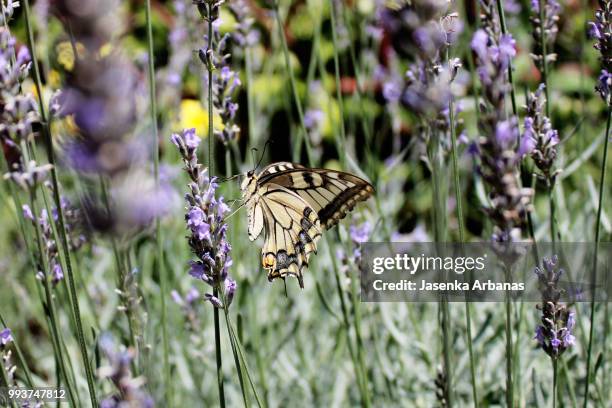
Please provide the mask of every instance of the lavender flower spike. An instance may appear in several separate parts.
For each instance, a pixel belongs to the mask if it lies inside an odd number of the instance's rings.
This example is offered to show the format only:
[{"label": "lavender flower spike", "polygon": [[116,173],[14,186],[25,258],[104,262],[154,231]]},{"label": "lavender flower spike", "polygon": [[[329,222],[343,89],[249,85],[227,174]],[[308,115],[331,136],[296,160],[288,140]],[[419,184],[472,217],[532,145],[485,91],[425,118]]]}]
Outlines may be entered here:
[{"label": "lavender flower spike", "polygon": [[540,290],[542,294],[542,302],[538,307],[541,312],[541,324],[536,327],[535,336],[534,338],[542,348],[552,359],[556,359],[575,343],[575,338],[573,334],[573,330],[575,325],[575,313],[567,308],[560,300],[563,290],[558,287],[559,280],[564,271],[557,267],[558,260],[555,255],[551,258],[544,258],[541,267],[536,267],[535,272],[539,281]]},{"label": "lavender flower spike", "polygon": [[131,368],[131,364],[136,352],[132,349],[117,349],[114,341],[110,335],[104,334],[99,341],[100,348],[108,360],[108,365],[100,367],[98,370],[99,377],[108,379],[115,385],[117,392],[101,401],[100,408],[113,408],[132,407],[153,408],[155,404],[151,396],[146,393],[142,388],[146,381],[143,377],[132,378]]},{"label": "lavender flower spike", "polygon": [[544,84],[541,84],[535,93],[529,93],[527,98],[526,113],[524,124],[524,130],[519,151],[520,155],[530,154],[536,165],[549,185],[552,185],[558,172],[554,170],[554,165],[557,155],[557,147],[560,141],[557,130],[553,129],[549,118],[544,114],[543,109],[546,101],[546,97],[544,93]]},{"label": "lavender flower spike", "polygon": [[231,247],[227,239],[227,225],[224,221],[225,215],[229,212],[229,208],[224,202],[223,197],[216,198],[216,190],[218,186],[215,178],[208,177],[207,172],[199,163],[196,155],[197,147],[194,129],[186,129],[181,135],[175,134],[171,136],[172,143],[177,147],[185,165],[184,169],[190,177],[189,190],[185,197],[187,204],[185,218],[187,227],[191,234],[188,241],[192,251],[199,260],[190,262],[190,275],[210,285],[223,295],[220,298],[207,293],[204,298],[217,308],[229,307],[236,291],[236,282],[229,276],[228,272],[232,262],[230,255]]},{"label": "lavender flower spike", "polygon": [[471,47],[476,57],[476,68],[482,86],[483,100],[479,125],[480,137],[476,146],[470,149],[481,159],[477,169],[488,188],[491,205],[484,209],[493,221],[495,228],[492,238],[494,242],[509,242],[519,239],[522,225],[530,208],[529,204],[532,193],[530,189],[520,188],[518,166],[526,151],[533,149],[529,144],[521,144],[519,138],[518,118],[506,115],[506,100],[511,88],[508,77],[508,69],[515,54],[515,41],[510,34],[501,34],[497,9],[494,1],[481,1],[482,28],[475,32],[471,42]]},{"label": "lavender flower spike", "polygon": [[[212,74],[212,99],[214,108],[221,118],[223,125],[222,129],[215,129],[214,133],[217,138],[226,145],[239,137],[240,129],[235,123],[235,119],[238,108],[238,104],[235,99],[236,90],[241,86],[241,82],[238,73],[232,70],[230,64],[231,55],[227,50],[228,43],[230,40],[230,33],[221,36],[219,29],[219,24],[214,23],[221,21],[215,16],[222,1],[213,1],[212,10],[213,26],[213,32],[207,34],[213,36],[215,49],[211,50],[207,48],[203,48],[198,51],[203,64],[212,65],[215,69]],[[208,76],[204,78],[208,82]]]},{"label": "lavender flower spike", "polygon": [[596,90],[608,105],[612,105],[611,91],[612,87],[612,0],[599,0],[600,9],[595,14],[595,22],[589,22],[589,35],[596,40],[594,47],[600,54],[601,72]]},{"label": "lavender flower spike", "polygon": [[[556,61],[557,54],[550,52],[555,41],[558,31],[558,23],[561,6],[557,0],[531,0],[532,13],[530,18],[533,28],[532,32],[536,48],[534,52],[531,56],[542,73],[543,69],[543,62],[545,57],[547,62],[552,62]],[[542,56],[542,46],[541,48],[542,36],[541,30],[542,26],[544,30],[544,40],[547,47],[546,56]],[[543,2],[543,13],[540,13],[540,2]],[[543,23],[540,22],[541,14],[543,14]]]},{"label": "lavender flower spike", "polygon": [[[29,142],[34,136],[33,125],[39,121],[38,105],[31,94],[22,93],[22,83],[28,75],[31,65],[29,49],[23,46],[17,50],[15,40],[6,25],[0,27],[0,144],[8,166],[8,173],[3,177],[14,182],[22,188],[28,190],[35,188],[45,177],[51,166],[47,165],[38,166],[35,162],[26,160],[21,149],[23,142]],[[7,21],[13,13],[13,8],[19,4],[10,0],[7,7],[2,2],[2,17]]]}]

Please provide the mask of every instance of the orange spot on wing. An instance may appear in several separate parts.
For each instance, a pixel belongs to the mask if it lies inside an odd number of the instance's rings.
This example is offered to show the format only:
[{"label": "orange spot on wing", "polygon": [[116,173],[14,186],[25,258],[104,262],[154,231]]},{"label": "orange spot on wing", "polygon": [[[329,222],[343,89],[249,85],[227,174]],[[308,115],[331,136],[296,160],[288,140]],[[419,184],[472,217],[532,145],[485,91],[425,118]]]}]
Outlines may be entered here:
[{"label": "orange spot on wing", "polygon": [[276,260],[274,255],[270,254],[266,254],[262,259],[262,264],[265,269],[269,269],[274,267],[275,263]]}]

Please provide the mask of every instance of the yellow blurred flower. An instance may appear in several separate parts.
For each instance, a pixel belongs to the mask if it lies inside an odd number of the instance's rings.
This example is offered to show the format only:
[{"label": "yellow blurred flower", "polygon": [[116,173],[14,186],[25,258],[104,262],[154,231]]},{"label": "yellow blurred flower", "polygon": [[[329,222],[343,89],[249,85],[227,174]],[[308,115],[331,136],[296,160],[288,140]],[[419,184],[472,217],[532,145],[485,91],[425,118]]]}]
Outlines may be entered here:
[{"label": "yellow blurred flower", "polygon": [[52,69],[52,70],[49,71],[48,78],[48,84],[51,89],[58,89],[61,85],[61,77],[58,71]]},{"label": "yellow blurred flower", "polygon": [[113,47],[111,43],[107,43],[103,45],[99,48],[98,55],[101,59],[110,55],[112,50],[113,50]]},{"label": "yellow blurred flower", "polygon": [[[75,61],[72,44],[68,41],[64,41],[56,44],[57,61],[65,70],[70,71],[74,68],[74,63]],[[104,58],[110,55],[113,49],[113,45],[110,43],[106,43],[99,48],[95,57],[98,59]],[[82,58],[88,57],[88,52],[82,43],[76,43],[76,48],[78,55]]]},{"label": "yellow blurred flower", "polygon": [[[197,134],[201,137],[206,137],[208,133],[208,128],[209,124],[208,117],[208,113],[200,101],[193,99],[185,99],[181,101],[179,117],[179,128],[182,129],[195,128]],[[222,131],[224,127],[220,116],[215,112],[213,126],[216,131]]]},{"label": "yellow blurred flower", "polygon": [[[74,68],[74,64],[75,60],[72,45],[69,41],[64,41],[56,44],[57,61],[65,70],[70,71]],[[82,57],[86,51],[85,47],[81,43],[77,43],[76,46],[77,53]]]}]

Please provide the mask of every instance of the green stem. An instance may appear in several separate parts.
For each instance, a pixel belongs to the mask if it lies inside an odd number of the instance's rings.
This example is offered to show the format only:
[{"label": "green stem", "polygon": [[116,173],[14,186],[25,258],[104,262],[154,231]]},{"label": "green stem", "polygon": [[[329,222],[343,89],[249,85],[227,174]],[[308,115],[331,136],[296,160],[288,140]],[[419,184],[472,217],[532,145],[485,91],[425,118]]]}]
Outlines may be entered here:
[{"label": "green stem", "polygon": [[549,203],[550,228],[551,240],[553,247],[553,253],[555,249],[555,244],[557,239],[556,222],[555,220],[556,216],[555,211],[556,213],[556,208],[554,198],[554,186],[553,182],[549,180],[549,189],[548,193]]},{"label": "green stem", "polygon": [[[169,358],[169,343],[166,300],[168,296],[168,292],[167,271],[164,267],[163,246],[163,240],[160,222],[160,218],[156,216],[155,223],[156,247],[160,281],[160,296],[162,336],[163,362],[163,372],[164,384],[166,388],[166,398],[169,404],[172,405],[173,397],[173,384],[171,378],[171,370]],[[156,189],[160,188],[159,171],[159,157],[160,153],[157,120],[157,109],[155,75],[155,63],[154,59],[151,6],[151,0],[146,0],[146,19],[148,51],[148,73],[151,125],[153,137],[154,176]]]},{"label": "green stem", "polygon": [[542,62],[541,60],[542,74],[542,80],[545,86],[545,95],[546,99],[545,106],[546,116],[550,117],[549,85],[548,80],[548,72],[547,49],[547,43],[546,45],[547,37],[545,31],[545,8],[546,4],[545,0],[539,0],[539,17],[540,43]]},{"label": "green stem", "polygon": [[264,406],[261,401],[260,397],[254,384],[244,353],[239,337],[237,336],[233,327],[232,322],[227,314],[227,319],[228,328],[230,335],[230,340],[232,340],[236,348],[246,375],[252,390],[255,397],[256,402],[259,408],[261,408]]},{"label": "green stem", "polygon": [[[356,88],[356,92],[361,118],[362,127],[366,141],[366,146],[370,147],[372,140],[372,130],[371,132],[372,125],[370,120],[370,116],[367,112],[363,103],[364,96],[366,93],[362,80],[362,72],[355,51],[355,46],[351,40],[348,47],[351,62],[355,72]],[[338,2],[337,5],[342,10],[345,20],[348,20],[348,16],[343,2]],[[351,28],[352,24],[348,21],[345,25],[348,31],[349,38],[353,38],[352,30]]]},{"label": "green stem", "polygon": [[[600,230],[603,205],[604,185],[606,171],[611,122],[612,116],[612,107],[608,106],[607,122],[606,127],[606,131],[604,143],[603,159],[601,169],[599,188],[599,196],[595,230],[595,242],[593,268],[591,281],[593,285],[595,284],[597,276],[597,260],[600,238]],[[594,321],[595,313],[595,305],[596,301],[595,294],[596,287],[594,286],[590,306],[590,327],[587,354],[585,390],[584,393],[583,407],[587,408],[589,397],[589,388],[591,380],[591,366],[593,346],[594,331],[595,327]]]},{"label": "green stem", "polygon": [[237,339],[234,338],[230,325],[229,312],[227,304],[227,298],[225,298],[223,302],[223,309],[227,328],[233,355],[238,375],[241,392],[243,399],[244,406],[247,407],[250,405],[248,399],[247,394],[244,383],[244,379],[241,367],[239,355],[238,355],[236,343]]},{"label": "green stem", "polygon": [[[208,87],[207,91],[208,105],[208,162],[209,176],[213,178],[214,172],[214,142],[213,91],[212,83],[214,66],[209,54],[207,54],[208,61],[206,65],[208,72]],[[225,408],[226,404],[225,399],[222,362],[219,313],[219,309],[213,306],[213,313],[215,340],[215,351],[219,400],[220,407]],[[213,42],[214,32],[213,27],[212,4],[208,4],[208,13],[207,17],[208,29],[208,40],[207,49],[209,53],[213,53]],[[213,289],[213,297],[219,298],[219,291],[216,285]]]},{"label": "green stem", "polygon": [[[512,408],[514,407],[513,382],[513,372],[512,368],[513,362],[512,337],[512,307],[510,295],[507,290],[505,293],[505,304],[506,314],[505,325],[506,347],[506,399],[507,407]],[[510,282],[509,276],[510,272],[506,266],[506,281]]]},{"label": "green stem", "polygon": [[[6,369],[4,364],[0,363],[0,379],[3,381],[0,381],[0,387],[4,387],[9,388],[13,386],[11,385],[9,380],[8,373]],[[16,404],[14,399],[9,399],[11,407],[16,408]],[[2,396],[4,399],[5,395],[5,390],[0,390],[1,393],[2,391]],[[0,358],[2,358],[2,353],[0,353]],[[3,398],[1,402],[4,402]],[[8,403],[7,401],[7,405],[8,407]]]},{"label": "green stem", "polygon": [[253,86],[253,70],[252,63],[251,48],[247,47],[244,52],[245,52],[245,68],[247,81],[246,82],[247,103],[248,121],[249,143],[251,143],[251,141],[255,141],[255,144],[259,143],[258,136],[255,131],[255,113],[254,109]]},{"label": "green stem", "polygon": [[[446,227],[445,222],[446,207],[444,205],[445,200],[442,196],[443,187],[441,161],[440,141],[438,132],[433,125],[428,124],[428,131],[431,135],[428,139],[429,147],[429,157],[432,168],[433,192],[433,198],[434,239],[436,243],[442,243],[445,239],[445,231]],[[444,365],[444,377],[446,382],[444,388],[446,402],[447,406],[452,407],[453,403],[452,396],[452,381],[450,347],[450,310],[447,297],[442,296],[438,304],[441,315],[442,345],[442,349]]]},{"label": "green stem", "polygon": [[572,404],[571,406],[575,408],[578,406],[575,394],[574,383],[570,377],[569,372],[566,361],[562,359],[562,369],[565,379],[565,383],[567,384],[570,398]]},{"label": "green stem", "polygon": [[281,41],[285,64],[291,87],[292,93],[300,121],[301,131],[298,135],[298,144],[304,143],[306,147],[306,152],[309,165],[312,165],[313,160],[310,142],[304,120],[304,116],[302,104],[298,94],[296,81],[292,66],[287,43],[284,31],[284,24],[278,6],[278,0],[274,0],[274,11],[277,22],[279,36]]},{"label": "green stem", "polygon": [[[465,243],[465,236],[463,214],[461,189],[458,165],[458,160],[456,131],[454,109],[454,99],[451,94],[449,105],[449,118],[451,134],[451,149],[453,173],[455,190],[455,194],[459,239],[461,243]],[[478,408],[478,400],[475,370],[475,361],[473,352],[471,320],[471,309],[468,301],[466,292],[465,304],[466,322],[466,331],[469,357],[472,391],[472,395],[475,407]]]},{"label": "green stem", "polygon": [[358,280],[356,267],[351,276],[351,299],[353,304],[354,316],[354,325],[356,341],[358,361],[362,375],[362,379],[365,399],[364,404],[365,407],[371,407],[371,399],[368,387],[368,378],[364,352],[364,347],[361,332],[361,311],[360,302],[358,296],[357,280]]},{"label": "green stem", "polygon": [[346,133],[344,119],[344,105],[341,86],[340,69],[339,63],[338,46],[336,27],[336,13],[334,4],[335,0],[329,0],[330,8],[331,27],[334,55],[333,54],[335,75],[336,97],[337,98],[340,112],[340,121],[339,125],[340,131],[340,139],[336,138],[336,145],[343,170],[346,168]]},{"label": "green stem", "polygon": [[558,371],[557,367],[558,363],[556,358],[552,358],[553,372],[553,382],[552,391],[553,401],[552,408],[556,408],[557,394],[557,377]]},{"label": "green stem", "polygon": [[327,246],[334,271],[336,287],[340,301],[343,320],[348,348],[355,370],[355,375],[363,406],[369,406],[369,396],[366,387],[364,378],[363,380],[364,375],[356,353],[354,349],[350,333],[350,325],[348,309],[344,296],[340,278],[340,272],[336,263],[336,259],[332,254],[332,249],[328,242]]},{"label": "green stem", "polygon": [[[69,379],[61,343],[62,343],[56,309],[51,286],[47,274],[50,269],[46,259],[40,226],[38,222],[34,222],[36,237],[36,242],[40,259],[39,264],[40,268],[45,272],[42,280],[43,284],[47,314],[49,319],[52,337],[52,343],[56,357],[59,363],[59,370],[65,382],[71,402],[75,404],[77,400],[76,393]],[[31,210],[35,217],[39,214],[36,204],[34,192],[32,190],[30,200],[30,204]]]},{"label": "green stem", "polygon": [[98,405],[96,396],[94,372],[89,359],[83,330],[74,276],[66,234],[64,216],[60,198],[59,185],[56,169],[56,163],[53,150],[53,143],[50,130],[43,93],[42,83],[38,66],[38,62],[34,47],[33,31],[30,22],[30,11],[29,0],[25,0],[24,3],[25,22],[29,47],[32,51],[32,62],[35,84],[38,97],[40,114],[47,153],[49,163],[53,166],[50,173],[52,181],[54,199],[57,210],[57,216],[59,225],[62,251],[65,259],[67,270],[67,278],[72,310],[76,324],[78,343],[85,368],[90,400],[93,407],[97,407]]},{"label": "green stem", "polygon": [[[33,389],[34,385],[30,369],[25,359],[21,349],[17,341],[13,332],[13,343],[16,353],[18,359],[25,376],[26,384]],[[0,311],[0,322],[6,329],[8,326]]]},{"label": "green stem", "polygon": [[[513,67],[511,59],[508,66],[508,79],[511,86],[511,99],[513,115],[518,117],[518,110],[516,98],[516,93],[513,78]],[[496,0],[498,12],[499,15],[502,34],[507,34],[507,28],[505,18],[505,14],[503,6],[503,0]]]}]

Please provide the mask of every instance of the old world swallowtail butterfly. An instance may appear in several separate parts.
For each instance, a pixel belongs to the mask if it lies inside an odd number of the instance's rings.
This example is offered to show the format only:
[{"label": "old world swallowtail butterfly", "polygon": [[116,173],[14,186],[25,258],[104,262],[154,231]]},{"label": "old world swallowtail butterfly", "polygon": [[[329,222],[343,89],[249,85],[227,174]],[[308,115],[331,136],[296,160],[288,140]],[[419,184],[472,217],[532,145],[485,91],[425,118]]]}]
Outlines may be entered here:
[{"label": "old world swallowtail butterfly", "polygon": [[264,232],[264,244],[262,250],[262,265],[268,272],[268,279],[284,278],[288,275],[296,277],[303,289],[303,268],[307,267],[310,254],[317,251],[317,242],[320,238],[322,231],[334,226],[352,210],[357,202],[365,200],[374,193],[373,187],[363,179],[348,173],[326,169],[310,168],[287,162],[278,162],[267,166],[258,174],[250,170],[241,184],[242,196],[248,212],[248,235],[252,242]]}]

